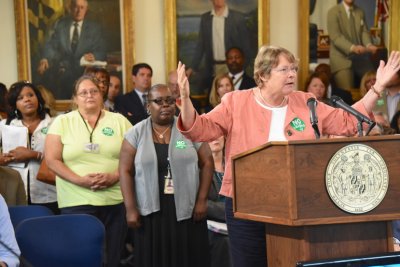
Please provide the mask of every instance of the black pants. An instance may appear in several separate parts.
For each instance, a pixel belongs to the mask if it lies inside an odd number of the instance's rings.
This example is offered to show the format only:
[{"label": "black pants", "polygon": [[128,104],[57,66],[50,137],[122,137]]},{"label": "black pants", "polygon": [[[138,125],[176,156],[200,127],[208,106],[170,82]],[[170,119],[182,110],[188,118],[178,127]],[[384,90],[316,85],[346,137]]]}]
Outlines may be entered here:
[{"label": "black pants", "polygon": [[117,267],[120,261],[122,246],[126,235],[127,227],[125,216],[125,208],[123,203],[115,205],[107,206],[95,206],[87,205],[77,206],[73,207],[61,208],[61,214],[87,214],[92,215],[96,217],[104,224],[106,236],[105,237],[105,257],[104,262],[106,267]]}]

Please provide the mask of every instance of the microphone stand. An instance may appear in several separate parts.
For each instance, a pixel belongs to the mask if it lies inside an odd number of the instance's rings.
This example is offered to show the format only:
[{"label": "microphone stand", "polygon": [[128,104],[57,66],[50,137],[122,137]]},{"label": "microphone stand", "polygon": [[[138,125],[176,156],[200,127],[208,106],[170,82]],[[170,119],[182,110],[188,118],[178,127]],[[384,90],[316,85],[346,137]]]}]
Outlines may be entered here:
[{"label": "microphone stand", "polygon": [[[363,121],[362,119],[358,119],[357,127],[358,131],[358,136],[361,137],[363,136],[363,129],[362,125]],[[368,136],[370,132],[374,127],[376,124],[376,122],[372,121],[372,123],[368,123],[369,125],[368,129],[365,135],[366,136]]]},{"label": "microphone stand", "polygon": [[358,132],[358,137],[362,137],[363,135],[363,129],[362,125],[363,121],[359,119],[358,120],[357,126]]},{"label": "microphone stand", "polygon": [[316,139],[320,139],[320,133],[318,127],[318,125],[316,124],[312,124],[312,127],[314,130],[315,135]]}]

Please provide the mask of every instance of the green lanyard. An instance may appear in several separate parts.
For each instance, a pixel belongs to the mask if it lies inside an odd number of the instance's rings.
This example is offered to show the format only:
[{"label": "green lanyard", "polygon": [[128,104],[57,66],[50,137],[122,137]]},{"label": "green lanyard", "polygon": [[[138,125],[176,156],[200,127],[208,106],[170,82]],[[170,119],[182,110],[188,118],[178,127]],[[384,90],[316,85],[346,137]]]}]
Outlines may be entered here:
[{"label": "green lanyard", "polygon": [[93,133],[97,125],[100,118],[101,114],[102,111],[100,109],[100,112],[98,116],[94,126],[92,130],[93,131],[90,131],[88,126],[85,120],[79,111],[78,112],[80,115],[85,125],[88,132],[89,132],[90,138],[90,143],[92,143],[92,139]]}]

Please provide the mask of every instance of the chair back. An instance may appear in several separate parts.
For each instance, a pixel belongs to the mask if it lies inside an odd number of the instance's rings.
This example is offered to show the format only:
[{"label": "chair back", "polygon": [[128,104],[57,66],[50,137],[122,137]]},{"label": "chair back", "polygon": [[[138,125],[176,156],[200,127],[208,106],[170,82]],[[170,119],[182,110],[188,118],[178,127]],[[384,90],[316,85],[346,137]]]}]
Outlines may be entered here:
[{"label": "chair back", "polygon": [[103,250],[105,234],[105,229],[101,221],[92,215],[80,214],[75,214],[71,215],[63,215],[40,217],[25,220],[18,225],[16,229],[16,238],[21,251],[22,258],[32,266],[51,267],[57,266],[60,267],[98,267],[102,266],[103,256]]},{"label": "chair back", "polygon": [[11,220],[15,230],[19,223],[26,219],[39,217],[46,216],[54,215],[54,213],[48,208],[44,206],[36,205],[31,205],[27,206],[9,206],[9,211]]}]

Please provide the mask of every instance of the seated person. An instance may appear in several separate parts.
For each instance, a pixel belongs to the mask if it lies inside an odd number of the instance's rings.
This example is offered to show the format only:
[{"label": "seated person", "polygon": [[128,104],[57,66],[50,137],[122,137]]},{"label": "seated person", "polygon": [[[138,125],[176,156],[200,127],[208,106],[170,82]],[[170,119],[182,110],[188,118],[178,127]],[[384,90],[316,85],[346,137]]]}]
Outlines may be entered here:
[{"label": "seated person", "polygon": [[[23,181],[19,172],[11,168],[3,166],[0,166],[0,192],[9,206],[20,205],[27,205],[27,200]],[[0,155],[0,161],[4,158]]]},{"label": "seated person", "polygon": [[376,71],[367,71],[363,76],[360,83],[360,92],[362,98],[371,88],[375,83],[376,81]]},{"label": "seated person", "polygon": [[211,184],[207,202],[208,206],[207,214],[207,218],[210,249],[211,267],[227,267],[231,266],[231,261],[229,249],[229,239],[226,230],[224,202],[226,198],[218,194],[220,190],[224,173],[224,137],[222,136],[219,138],[209,143],[210,148],[213,156],[215,169],[214,171],[213,180]]},{"label": "seated person", "polygon": [[329,84],[328,78],[325,73],[319,72],[313,72],[308,78],[305,85],[305,90],[315,95],[316,99],[323,102],[327,104],[329,104],[329,102],[327,96],[327,88]]},{"label": "seated person", "polygon": [[19,260],[20,250],[17,243],[15,236],[14,229],[11,222],[9,213],[8,208],[2,195],[0,195],[0,255],[0,267],[15,267],[19,266]]}]

